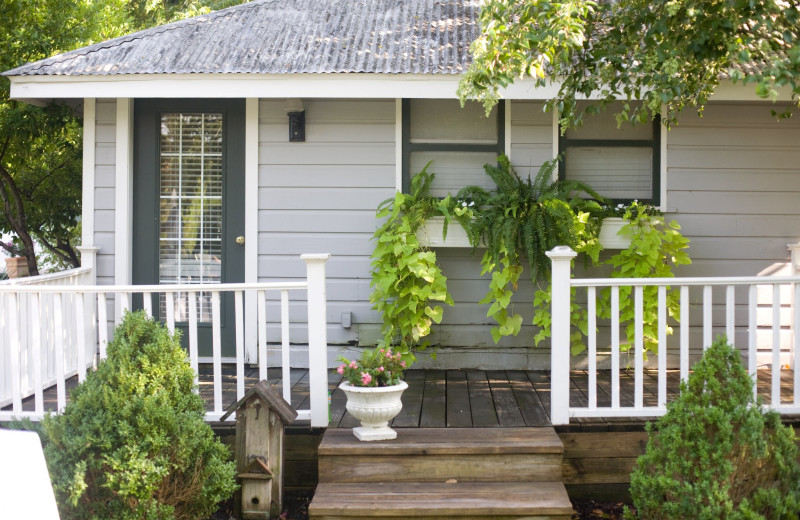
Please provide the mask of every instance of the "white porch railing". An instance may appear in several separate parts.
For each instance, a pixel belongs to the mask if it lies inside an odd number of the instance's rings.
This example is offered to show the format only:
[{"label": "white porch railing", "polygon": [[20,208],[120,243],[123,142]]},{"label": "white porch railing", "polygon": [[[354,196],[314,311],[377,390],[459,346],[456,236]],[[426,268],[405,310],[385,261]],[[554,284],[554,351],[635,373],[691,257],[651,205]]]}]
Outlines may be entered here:
[{"label": "white porch railing", "polygon": [[[794,324],[800,323],[800,305],[793,305],[790,318],[782,315],[781,294],[788,291],[794,301],[800,302],[800,277],[735,277],[727,278],[571,279],[571,261],[577,254],[569,248],[560,246],[547,253],[552,261],[552,289],[551,420],[553,424],[567,424],[570,417],[651,417],[666,413],[668,356],[677,357],[681,380],[687,379],[690,369],[690,354],[695,357],[712,343],[715,332],[726,334],[730,342],[736,346],[737,331],[746,331],[748,372],[754,380],[758,375],[759,324],[764,322],[764,310],[770,313],[768,347],[771,352],[770,408],[785,414],[800,414],[800,372],[795,365],[800,351],[800,334],[794,333]],[[570,402],[570,373],[572,358],[570,354],[570,304],[572,288],[585,289],[589,334],[587,340],[588,406],[578,407]],[[655,405],[647,406],[644,401],[644,371],[643,304],[645,287],[657,287],[658,311],[657,399]],[[620,401],[620,364],[620,338],[619,301],[620,287],[633,287],[635,336],[633,348],[628,354],[628,363],[632,361],[634,376],[633,406],[621,406]],[[598,384],[597,297],[599,288],[610,288],[611,303],[610,340],[610,406],[598,406]],[[677,348],[673,345],[667,346],[667,289],[680,291],[680,319]],[[702,287],[693,291],[696,297],[699,291],[702,314],[701,336],[693,333],[690,321],[690,287]],[[781,382],[782,356],[788,355],[793,371],[791,400],[781,400]],[[724,292],[724,324],[714,324],[712,295],[717,287],[717,293]],[[736,287],[747,286],[747,301],[738,302],[740,309],[747,308],[747,313],[737,312]],[[771,290],[771,305],[765,308],[759,305],[765,287]],[[782,349],[782,338],[790,337],[788,353]]]},{"label": "white porch railing", "polygon": [[[0,384],[0,406],[4,407],[21,398],[36,394],[37,399],[41,399],[42,389],[54,386],[59,379],[69,378],[79,373],[83,379],[87,369],[95,364],[96,342],[91,330],[86,327],[66,327],[71,323],[86,323],[85,316],[91,316],[92,310],[88,301],[78,306],[78,298],[75,293],[70,293],[68,287],[92,284],[92,268],[84,267],[63,272],[5,281],[0,284],[0,342],[0,357],[2,380]],[[37,288],[45,286],[63,294],[56,299],[55,293],[40,293]],[[38,292],[21,292],[20,287],[31,289]],[[24,353],[18,351],[20,345],[25,345]]]},{"label": "white porch railing", "polygon": [[[152,294],[164,295],[167,327],[175,331],[175,301],[185,301],[188,315],[188,354],[191,365],[197,372],[199,360],[197,298],[208,295],[211,305],[213,388],[213,410],[206,413],[206,420],[215,421],[223,415],[222,347],[220,302],[222,293],[232,293],[234,300],[236,387],[237,400],[245,394],[244,293],[256,293],[257,343],[259,380],[267,378],[267,294],[277,294],[280,302],[280,334],[284,398],[291,403],[289,296],[290,291],[307,291],[308,329],[309,409],[299,410],[297,420],[310,420],[312,426],[328,426],[326,284],[325,266],[330,254],[301,255],[307,266],[306,281],[237,284],[104,286],[80,285],[77,277],[91,273],[90,267],[67,272],[77,280],[74,285],[49,285],[44,277],[31,278],[24,283],[0,285],[0,298],[3,310],[0,314],[0,345],[3,363],[3,380],[0,406],[11,406],[11,411],[0,411],[0,421],[24,418],[39,420],[44,416],[44,389],[56,386],[58,412],[66,406],[66,380],[76,374],[80,382],[86,378],[86,369],[93,366],[97,357],[104,360],[109,339],[108,303],[114,297],[119,303],[120,311],[130,309],[133,294],[142,294],[145,312],[152,317]],[[34,395],[34,411],[23,411],[22,399]]]}]

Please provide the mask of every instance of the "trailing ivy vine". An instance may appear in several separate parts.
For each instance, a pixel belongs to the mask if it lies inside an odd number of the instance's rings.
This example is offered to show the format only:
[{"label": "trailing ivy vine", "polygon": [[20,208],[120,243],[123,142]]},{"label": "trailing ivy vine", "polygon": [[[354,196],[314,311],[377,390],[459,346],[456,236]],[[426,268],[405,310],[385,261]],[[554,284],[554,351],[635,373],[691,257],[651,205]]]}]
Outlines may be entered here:
[{"label": "trailing ivy vine", "polygon": [[[691,260],[687,252],[689,240],[681,234],[679,224],[674,221],[667,223],[663,215],[650,206],[633,201],[624,211],[622,216],[627,222],[620,231],[622,235],[632,237],[628,248],[620,251],[605,262],[613,268],[610,277],[615,278],[674,278],[674,267],[690,264]],[[645,352],[658,353],[658,310],[657,287],[645,287],[643,301],[643,335]],[[551,286],[537,290],[534,300],[535,311],[533,323],[540,328],[534,339],[536,345],[551,335]],[[585,338],[588,334],[588,320],[586,308],[575,302],[575,291],[573,287],[571,294],[571,322],[573,326],[570,336],[572,355],[585,351],[586,346]],[[625,328],[626,349],[635,342],[635,302],[631,287],[621,287],[619,297],[619,315],[620,325]],[[597,308],[597,318],[607,320],[611,318],[611,288],[601,290]],[[666,301],[668,316],[677,322],[680,309],[679,294],[667,288]],[[666,333],[671,336],[673,329],[667,325]]]},{"label": "trailing ivy vine", "polygon": [[426,348],[430,344],[425,338],[431,333],[431,324],[442,322],[443,308],[438,303],[453,305],[453,301],[447,290],[446,278],[437,264],[436,253],[421,245],[416,236],[416,231],[431,216],[441,214],[449,218],[451,202],[449,196],[441,201],[430,195],[429,190],[435,174],[427,173],[427,166],[412,179],[410,194],[397,193],[393,198],[384,201],[378,206],[377,217],[386,221],[376,231],[373,238],[376,244],[371,258],[372,292],[369,300],[382,317],[381,346],[392,347],[409,366],[415,359],[414,351]]}]

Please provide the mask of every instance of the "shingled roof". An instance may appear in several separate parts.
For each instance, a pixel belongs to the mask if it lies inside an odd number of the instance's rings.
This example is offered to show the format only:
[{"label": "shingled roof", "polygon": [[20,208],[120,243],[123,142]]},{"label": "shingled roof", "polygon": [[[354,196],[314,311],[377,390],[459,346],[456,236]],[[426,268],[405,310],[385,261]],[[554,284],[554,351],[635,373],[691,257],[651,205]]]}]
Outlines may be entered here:
[{"label": "shingled roof", "polygon": [[168,24],[83,48],[7,71],[6,76],[102,76],[148,74],[222,74],[369,73],[458,74],[464,71],[469,59],[469,45],[479,32],[477,18],[480,7],[478,0],[257,0],[202,16]]}]

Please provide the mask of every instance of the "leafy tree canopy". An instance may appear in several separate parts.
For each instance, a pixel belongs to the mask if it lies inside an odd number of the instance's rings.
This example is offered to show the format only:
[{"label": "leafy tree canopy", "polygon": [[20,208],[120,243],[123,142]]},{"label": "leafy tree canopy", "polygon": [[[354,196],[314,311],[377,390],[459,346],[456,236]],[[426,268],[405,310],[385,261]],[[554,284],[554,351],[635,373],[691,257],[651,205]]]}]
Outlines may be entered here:
[{"label": "leafy tree canopy", "polygon": [[[461,80],[458,92],[461,99],[474,98],[483,100],[487,108],[496,103],[500,89],[523,77],[533,77],[539,87],[551,80],[562,81],[558,94],[547,102],[548,109],[558,109],[564,126],[579,125],[586,113],[594,113],[615,99],[644,101],[640,103],[624,103],[618,121],[649,121],[665,107],[664,124],[674,123],[678,113],[687,108],[701,110],[723,78],[752,85],[761,98],[776,100],[781,93],[789,93],[794,104],[800,99],[800,51],[796,44],[800,34],[800,3],[796,0],[598,0],[486,0],[480,18],[482,32],[471,48],[473,62]],[[599,99],[590,105],[576,102],[592,95]]]},{"label": "leafy tree canopy", "polygon": [[[14,244],[0,243],[1,247],[12,253],[27,256],[30,274],[38,274],[37,260],[34,251],[34,241],[39,242],[61,265],[78,266],[79,260],[74,248],[79,237],[78,218],[80,214],[81,185],[82,132],[79,116],[72,108],[64,106],[36,107],[10,99],[10,84],[8,78],[0,76],[0,211],[0,232],[16,235]],[[4,71],[69,50],[177,19],[240,3],[234,0],[0,0],[0,71]]]}]

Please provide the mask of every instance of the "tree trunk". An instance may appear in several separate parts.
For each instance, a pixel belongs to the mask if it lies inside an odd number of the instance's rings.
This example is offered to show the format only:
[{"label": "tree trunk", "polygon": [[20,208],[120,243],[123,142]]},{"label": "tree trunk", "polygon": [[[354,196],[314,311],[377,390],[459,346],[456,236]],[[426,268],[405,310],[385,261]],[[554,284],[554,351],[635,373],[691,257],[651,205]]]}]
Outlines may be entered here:
[{"label": "tree trunk", "polygon": [[39,275],[33,240],[27,228],[27,220],[21,194],[13,178],[7,170],[0,164],[0,198],[2,198],[5,213],[8,221],[17,237],[22,241],[23,247],[23,255],[28,259],[28,268],[30,276],[34,276]]}]

